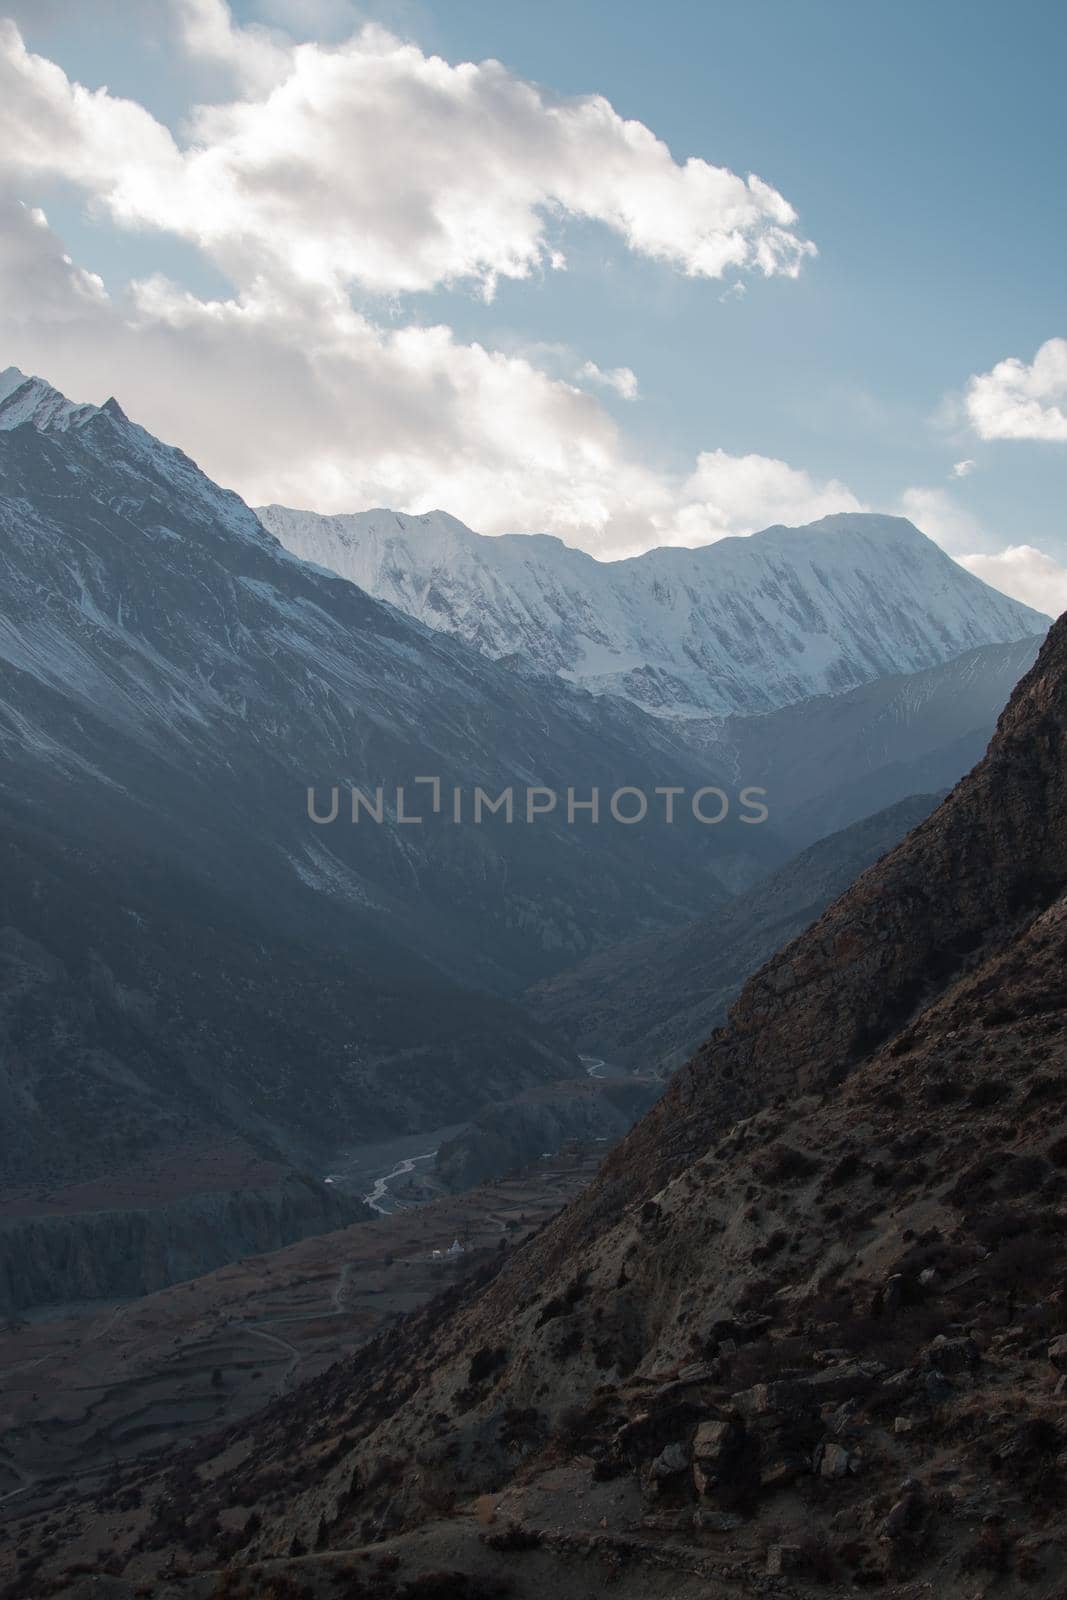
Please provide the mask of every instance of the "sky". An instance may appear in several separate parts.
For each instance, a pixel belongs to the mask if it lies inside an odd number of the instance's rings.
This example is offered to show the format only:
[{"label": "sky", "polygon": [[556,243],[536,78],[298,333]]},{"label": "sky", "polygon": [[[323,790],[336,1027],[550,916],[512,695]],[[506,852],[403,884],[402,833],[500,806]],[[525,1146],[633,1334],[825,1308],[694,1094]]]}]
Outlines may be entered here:
[{"label": "sky", "polygon": [[598,5],[460,0],[34,0],[0,2],[0,365],[39,373],[78,401],[117,396],[127,412],[249,499],[332,511],[445,508],[482,532],[548,531],[605,559],[863,508],[908,516],[979,576],[1047,612],[1067,609],[1067,223],[1062,160],[1067,124],[1062,78],[1067,12],[1059,1],[802,0]]}]

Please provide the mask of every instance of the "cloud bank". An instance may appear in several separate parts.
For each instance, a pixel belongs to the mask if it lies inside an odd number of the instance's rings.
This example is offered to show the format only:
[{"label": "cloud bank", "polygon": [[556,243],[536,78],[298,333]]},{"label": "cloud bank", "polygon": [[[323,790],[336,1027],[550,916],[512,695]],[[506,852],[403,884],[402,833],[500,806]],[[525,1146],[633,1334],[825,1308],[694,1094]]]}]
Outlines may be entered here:
[{"label": "cloud bank", "polygon": [[602,223],[630,249],[693,276],[720,278],[728,269],[795,276],[815,248],[795,234],[796,213],[783,196],[756,176],[742,177],[695,157],[678,164],[665,144],[640,122],[623,119],[601,95],[558,101],[493,60],[452,65],[369,25],[340,47],[281,45],[262,30],[237,29],[221,0],[183,0],[185,47],[231,67],[241,91],[230,103],[196,107],[181,145],[143,106],[71,83],[57,65],[27,51],[13,23],[0,32],[0,133],[7,170],[23,177],[57,174],[81,187],[119,225],[171,233],[200,247],[241,287],[266,278],[297,289],[415,292],[470,279],[489,297],[501,277],[521,279],[564,262],[549,234],[564,217]]},{"label": "cloud bank", "polygon": [[990,585],[1041,612],[1057,617],[1067,609],[1067,568],[1046,553],[1030,545],[1010,546],[998,553],[963,555],[956,558],[960,564]]},{"label": "cloud bank", "polygon": [[[571,382],[543,370],[531,357],[460,340],[449,327],[403,320],[404,296],[458,285],[490,299],[498,283],[565,269],[565,228],[571,220],[600,223],[630,251],[691,277],[796,275],[815,248],[796,233],[793,207],[767,183],[693,158],[680,163],[647,126],[621,117],[600,95],[562,100],[493,62],[450,64],[371,26],[339,45],[295,44],[278,31],[237,26],[223,0],[171,0],[182,49],[224,76],[229,99],[193,108],[179,138],[140,104],[74,83],[58,65],[28,51],[14,23],[0,24],[0,316],[4,359],[45,376],[76,397],[103,399],[102,382],[148,427],[185,447],[210,473],[254,502],[281,501],[333,512],[383,503],[415,511],[441,504],[483,531],[545,530],[608,556],[663,542],[695,543],[858,505],[849,490],[769,458],[704,452],[693,467],[670,471],[638,460],[595,390],[636,401],[639,381],[631,369],[578,360]],[[38,205],[40,188],[58,181],[80,192],[92,213],[117,229],[191,243],[231,286],[221,298],[206,299],[161,272],[108,289],[73,262]]]}]

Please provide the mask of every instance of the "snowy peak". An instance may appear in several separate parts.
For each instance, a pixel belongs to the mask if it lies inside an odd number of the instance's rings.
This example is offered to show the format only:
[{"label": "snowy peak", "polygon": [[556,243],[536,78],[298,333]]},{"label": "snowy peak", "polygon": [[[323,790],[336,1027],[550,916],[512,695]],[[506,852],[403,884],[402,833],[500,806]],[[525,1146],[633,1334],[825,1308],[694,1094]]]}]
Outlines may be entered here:
[{"label": "snowy peak", "polygon": [[[41,431],[66,431],[69,427],[79,426],[98,414],[101,408],[91,404],[78,404],[70,401],[59,391],[38,377],[28,377],[15,367],[9,367],[0,373],[0,430],[9,430],[28,422]],[[115,401],[109,401],[107,405],[122,414]]]},{"label": "snowy peak", "polygon": [[138,424],[131,421],[113,396],[100,405],[73,402],[41,377],[28,376],[12,365],[0,372],[0,434],[10,433],[26,423],[48,439],[77,433],[81,442],[103,460],[115,451],[168,498],[179,498],[189,525],[198,525],[206,539],[234,534],[257,544],[275,544],[257,517],[237,495],[214,484],[181,449],[166,444]]},{"label": "snowy peak", "polygon": [[456,634],[496,660],[519,655],[541,671],[555,673],[596,693],[620,694],[659,716],[686,719],[768,711],[817,694],[834,694],[887,675],[923,670],[985,645],[1015,642],[1045,632],[1048,619],[992,589],[960,567],[905,518],[843,513],[800,528],[776,526],[748,538],[731,538],[699,548],[663,547],[626,560],[603,563],[550,537],[523,534],[484,538],[441,511],[413,517],[381,510],[331,518],[271,505],[258,511],[264,526],[295,554],[335,571],[435,628]]}]

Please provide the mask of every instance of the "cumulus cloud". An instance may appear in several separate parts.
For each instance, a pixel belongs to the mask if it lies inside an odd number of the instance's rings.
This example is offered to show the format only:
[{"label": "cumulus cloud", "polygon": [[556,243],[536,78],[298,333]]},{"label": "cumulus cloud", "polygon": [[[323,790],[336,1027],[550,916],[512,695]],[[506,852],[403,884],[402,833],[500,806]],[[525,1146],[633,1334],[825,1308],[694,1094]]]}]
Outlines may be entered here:
[{"label": "cumulus cloud", "polygon": [[966,389],[965,406],[969,420],[981,438],[991,440],[1067,441],[1067,338],[1053,338],[1043,343],[1030,365],[1013,356],[998,363],[989,372],[972,376]]},{"label": "cumulus cloud", "polygon": [[950,476],[955,479],[962,479],[970,475],[976,464],[974,460],[970,459],[966,459],[955,463],[951,470]]},{"label": "cumulus cloud", "polygon": [[974,547],[984,536],[979,521],[941,488],[916,486],[905,490],[901,497],[900,512],[951,554]]},{"label": "cumulus cloud", "polygon": [[[606,556],[668,542],[696,544],[777,521],[797,522],[858,504],[843,484],[819,481],[781,461],[707,451],[692,470],[667,471],[641,462],[589,384],[635,399],[634,372],[570,359],[570,382],[526,353],[461,341],[448,326],[403,325],[403,293],[471,281],[488,297],[499,279],[566,268],[559,234],[569,217],[601,222],[633,251],[693,276],[718,277],[728,270],[794,276],[814,249],[796,234],[793,208],[769,185],[692,158],[680,164],[645,125],[621,118],[601,96],[559,100],[492,61],[452,65],[371,26],[335,46],[295,44],[277,29],[238,27],[223,0],[170,0],[188,52],[222,71],[232,97],[194,110],[180,139],[139,104],[72,82],[58,65],[28,51],[14,24],[0,24],[0,175],[9,193],[0,206],[0,325],[4,359],[41,374],[78,399],[116,393],[130,413],[254,503],[281,501],[333,512],[384,503],[415,512],[440,504],[484,531],[545,530]],[[229,282],[222,297],[207,300],[160,272],[112,289],[75,265],[39,210],[13,199],[54,178],[82,190],[94,212],[118,227],[191,241]],[[388,314],[375,312],[374,292],[388,296]]]},{"label": "cumulus cloud", "polygon": [[846,486],[835,480],[819,482],[804,470],[793,468],[783,461],[754,454],[736,456],[717,450],[700,453],[696,469],[682,486],[679,509],[673,513],[663,542],[695,546],[726,535],[749,533],[774,524],[802,524],[835,513],[865,509]]},{"label": "cumulus cloud", "polygon": [[602,369],[594,361],[588,360],[578,370],[577,377],[614,390],[622,399],[633,400],[638,397],[638,382],[636,376],[629,367],[622,366],[611,369]]},{"label": "cumulus cloud", "polygon": [[957,556],[959,563],[987,583],[1020,601],[1054,617],[1067,610],[1067,568],[1046,553],[1030,545],[1009,546],[996,554],[974,554]]},{"label": "cumulus cloud", "polygon": [[658,471],[635,460],[615,421],[594,395],[542,370],[528,358],[461,342],[447,326],[379,327],[342,297],[277,295],[266,283],[231,299],[204,301],[161,275],[134,283],[122,297],[110,300],[99,281],[80,271],[40,213],[10,201],[0,207],[0,337],[6,360],[40,373],[77,399],[103,399],[114,391],[130,413],[163,438],[181,443],[210,474],[256,503],[275,501],[339,512],[382,503],[413,512],[441,505],[486,533],[521,529],[552,532],[601,556],[627,554],[664,542],[698,544],[780,520],[794,522],[858,505],[848,490],[768,458],[707,452],[689,475]]},{"label": "cumulus cloud", "polygon": [[680,164],[645,124],[622,118],[602,95],[559,100],[492,60],[452,65],[370,24],[340,46],[286,45],[264,31],[236,27],[223,0],[179,0],[187,47],[233,68],[241,89],[232,102],[195,108],[181,144],[140,105],[72,83],[59,66],[29,52],[13,22],[0,27],[0,148],[9,173],[58,176],[80,185],[121,226],[165,231],[194,242],[243,288],[264,275],[278,282],[336,291],[354,285],[382,294],[420,291],[471,279],[490,297],[499,278],[523,279],[561,259],[551,234],[567,217],[600,222],[631,249],[692,276],[719,277],[730,268],[794,276],[815,248],[795,233],[796,213],[785,198],[757,176],[742,177],[694,156]]}]

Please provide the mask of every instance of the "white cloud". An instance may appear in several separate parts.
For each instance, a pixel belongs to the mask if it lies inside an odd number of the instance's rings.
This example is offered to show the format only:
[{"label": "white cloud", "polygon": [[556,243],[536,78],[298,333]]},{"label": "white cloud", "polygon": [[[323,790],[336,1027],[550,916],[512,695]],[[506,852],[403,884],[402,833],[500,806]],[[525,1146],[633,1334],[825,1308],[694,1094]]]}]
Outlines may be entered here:
[{"label": "white cloud", "polygon": [[593,361],[587,360],[579,369],[576,375],[578,379],[584,379],[613,390],[624,400],[635,400],[638,396],[638,382],[636,376],[629,367],[622,366],[611,369],[602,369]]},{"label": "white cloud", "polygon": [[1067,338],[1051,338],[1042,345],[1030,366],[1015,357],[1002,360],[989,372],[970,377],[965,397],[965,407],[970,422],[981,438],[991,440],[1067,441]]},{"label": "white cloud", "polygon": [[185,47],[191,55],[224,66],[232,72],[237,82],[250,90],[268,92],[287,76],[289,53],[284,35],[256,25],[236,26],[225,0],[173,0]]},{"label": "white cloud", "polygon": [[967,459],[956,462],[953,466],[950,475],[953,479],[962,479],[970,475],[976,464],[973,459]]},{"label": "white cloud", "polygon": [[[335,47],[295,45],[277,30],[237,27],[222,0],[172,0],[187,51],[222,70],[235,98],[195,110],[181,141],[139,104],[72,83],[58,65],[27,52],[14,25],[0,23],[0,177],[23,193],[55,177],[75,186],[115,226],[190,240],[234,287],[208,301],[158,273],[108,295],[99,279],[75,266],[39,211],[0,202],[0,329],[4,359],[39,373],[79,399],[115,392],[130,413],[254,503],[275,500],[336,512],[382,503],[413,511],[440,504],[487,533],[519,528],[554,532],[603,556],[633,552],[663,541],[690,544],[857,506],[849,490],[768,458],[706,452],[689,473],[642,465],[597,396],[541,367],[534,353],[496,351],[458,339],[447,326],[402,325],[398,296],[466,279],[490,295],[497,280],[566,267],[556,234],[568,216],[601,221],[635,251],[694,276],[718,277],[728,269],[794,275],[813,248],[795,236],[793,208],[770,187],[692,158],[681,165],[643,124],[623,120],[601,96],[559,101],[493,61],[453,66],[371,27]],[[551,365],[631,400],[638,391],[634,373],[556,354]],[[353,306],[353,289],[388,293],[388,315]]]},{"label": "white cloud", "polygon": [[493,60],[452,65],[369,24],[340,46],[284,45],[277,34],[237,27],[222,0],[178,0],[187,48],[233,69],[241,92],[233,101],[194,109],[183,145],[138,104],[71,83],[58,66],[28,52],[13,22],[0,25],[0,159],[9,175],[62,177],[80,186],[121,226],[160,230],[194,242],[243,289],[265,277],[278,285],[336,291],[355,285],[379,293],[421,291],[467,279],[489,297],[501,276],[521,280],[561,259],[552,234],[568,217],[599,221],[633,250],[692,276],[719,277],[730,268],[794,276],[815,247],[796,236],[796,212],[778,192],[754,175],[746,179],[694,156],[678,164],[665,144],[640,122],[623,119],[601,95],[557,100]]},{"label": "white cloud", "polygon": [[859,504],[847,489],[766,457],[707,452],[690,475],[657,471],[635,460],[614,420],[595,396],[544,372],[528,358],[460,342],[446,326],[379,328],[343,296],[278,294],[265,284],[232,299],[205,302],[160,276],[135,283],[121,300],[109,299],[99,281],[77,268],[40,213],[11,202],[0,206],[0,345],[6,361],[40,373],[73,397],[101,400],[114,391],[131,415],[162,437],[181,444],[210,474],[254,503],[277,501],[333,512],[381,504],[418,512],[439,504],[489,534],[518,529],[552,532],[601,556],[631,553],[662,542],[698,544],[777,521],[798,522]]},{"label": "white cloud", "polygon": [[1067,609],[1067,568],[1044,552],[1030,545],[1008,546],[998,553],[962,555],[956,558],[961,565],[989,584],[1016,599],[1046,614],[1058,616]]},{"label": "white cloud", "polygon": [[700,453],[696,469],[681,487],[680,506],[665,525],[663,542],[684,545],[699,545],[727,535],[749,533],[777,523],[802,524],[830,514],[865,509],[848,488],[836,480],[821,482],[779,460],[758,455],[733,456],[721,450]]},{"label": "white cloud", "polygon": [[[955,502],[942,488],[915,487],[905,491],[900,502],[901,513],[909,518],[963,567],[1002,592],[1046,614],[1057,615],[1067,608],[1067,569],[1050,556],[1030,545],[1009,546],[996,553],[973,553],[976,545],[989,541],[989,534],[978,519]],[[953,477],[966,476],[953,470]]]},{"label": "white cloud", "polygon": [[973,515],[956,503],[946,491],[940,488],[916,486],[905,490],[900,501],[900,513],[909,518],[917,527],[951,554],[974,547],[984,536],[980,523]]}]

